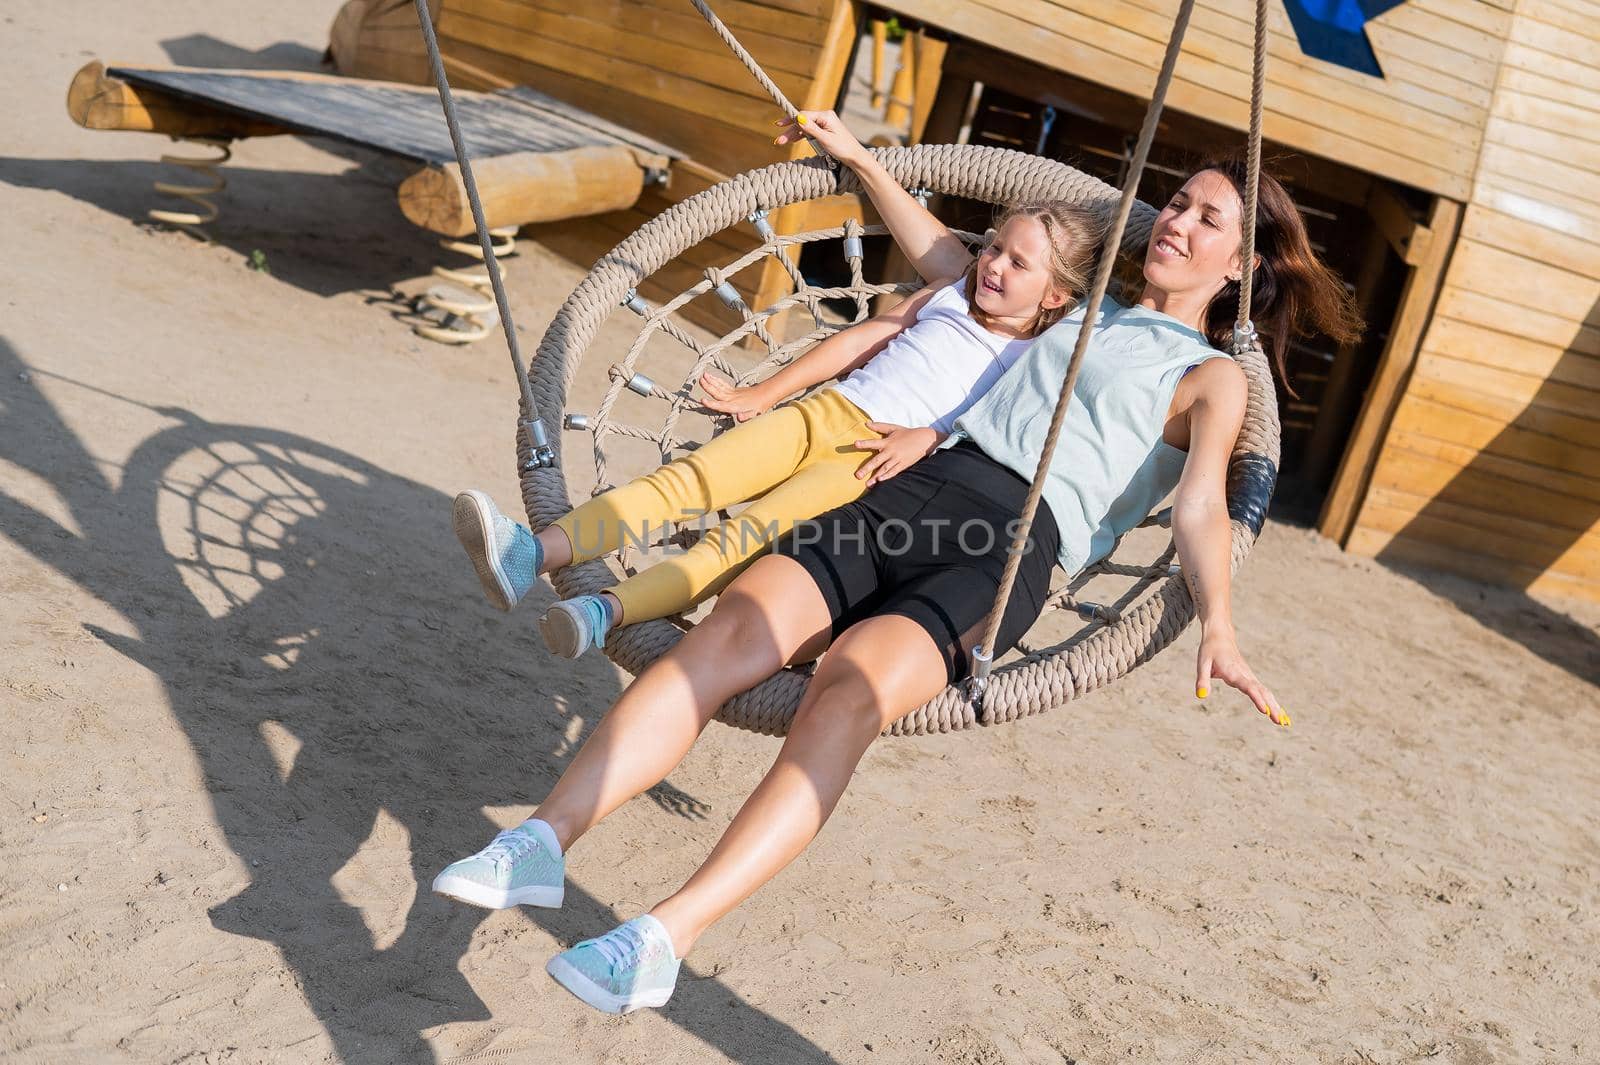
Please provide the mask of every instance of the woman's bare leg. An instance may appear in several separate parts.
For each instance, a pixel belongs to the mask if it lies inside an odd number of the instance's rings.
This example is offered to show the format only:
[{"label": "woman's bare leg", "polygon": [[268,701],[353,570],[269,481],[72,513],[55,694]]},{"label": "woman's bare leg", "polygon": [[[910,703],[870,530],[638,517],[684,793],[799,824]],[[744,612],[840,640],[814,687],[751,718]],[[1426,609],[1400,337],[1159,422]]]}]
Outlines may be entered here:
[{"label": "woman's bare leg", "polygon": [[851,628],[830,648],[809,688],[773,766],[742,807],[705,862],[678,891],[651,910],[671,936],[677,956],[684,957],[702,933],[798,856],[816,835],[842,795],[862,755],[885,727],[937,694],[946,684],[946,666],[937,646],[921,626],[902,616],[871,618]]},{"label": "woman's bare leg", "polygon": [[791,661],[805,661],[820,653],[830,634],[831,618],[815,583],[798,563],[781,556],[760,559],[723,593],[711,614],[630,684],[563,773],[535,815],[550,825],[564,850],[617,807],[661,781],[679,763],[723,702],[767,678]]}]

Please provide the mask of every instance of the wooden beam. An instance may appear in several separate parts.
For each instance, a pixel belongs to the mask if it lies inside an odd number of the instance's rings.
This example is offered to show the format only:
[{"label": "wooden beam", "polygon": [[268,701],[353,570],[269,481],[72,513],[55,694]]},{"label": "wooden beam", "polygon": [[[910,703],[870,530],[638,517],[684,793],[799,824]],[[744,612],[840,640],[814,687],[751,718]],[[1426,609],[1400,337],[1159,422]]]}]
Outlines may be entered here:
[{"label": "wooden beam", "polygon": [[1415,267],[1426,258],[1434,232],[1413,217],[1410,207],[1385,184],[1374,182],[1368,193],[1366,208],[1374,223],[1403,261]]},{"label": "wooden beam", "polygon": [[1319,531],[1342,546],[1347,547],[1392,418],[1407,385],[1455,243],[1463,208],[1459,202],[1441,197],[1436,200],[1427,225],[1434,235],[1430,240],[1425,259],[1414,266],[1404,288],[1388,342],[1381,357],[1319,519]]},{"label": "wooden beam", "polygon": [[243,117],[144,87],[136,86],[107,74],[105,64],[95,59],[82,67],[73,78],[67,93],[67,111],[76,123],[88,129],[151,132],[177,137],[206,137],[229,139],[287,133],[286,129],[260,120]]},{"label": "wooden beam", "polygon": [[[473,170],[487,223],[490,227],[513,226],[624,210],[638,201],[649,169],[664,171],[669,160],[655,156],[644,157],[627,146],[588,146],[553,152],[522,152],[476,160]],[[401,210],[412,223],[445,236],[467,236],[475,227],[458,163],[422,169],[402,182],[397,193]]]}]

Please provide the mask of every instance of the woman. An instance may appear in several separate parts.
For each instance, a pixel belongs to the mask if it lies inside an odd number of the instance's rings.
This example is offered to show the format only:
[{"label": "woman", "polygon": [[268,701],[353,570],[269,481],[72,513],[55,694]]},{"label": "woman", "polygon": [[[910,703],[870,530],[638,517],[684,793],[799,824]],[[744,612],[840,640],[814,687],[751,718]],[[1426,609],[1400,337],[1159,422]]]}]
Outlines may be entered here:
[{"label": "woman", "polygon": [[[729,584],[709,616],[632,683],[568,767],[534,817],[450,869],[536,905],[560,905],[565,850],[610,812],[664,778],[677,765],[721,704],[791,663],[811,660],[826,650],[773,764],[703,864],[681,888],[643,915],[551,959],[550,974],[589,1004],[616,1013],[667,1001],[680,963],[702,933],[801,853],[831,813],[864,751],[883,730],[966,672],[970,648],[994,597],[1008,539],[1001,527],[1017,517],[1039,447],[1077,326],[1071,320],[1034,344],[956,427],[966,437],[820,520],[820,542],[792,537]],[[1145,289],[1131,308],[1108,300],[1084,369],[1099,391],[1087,396],[1093,416],[1077,419],[1083,447],[1103,421],[1116,431],[1100,436],[1107,456],[1059,447],[996,651],[1004,651],[1040,612],[1052,563],[1083,564],[1126,517],[1128,496],[1176,486],[1172,532],[1202,623],[1195,684],[1201,698],[1214,678],[1236,687],[1277,724],[1290,720],[1239,652],[1230,617],[1226,466],[1245,411],[1243,371],[1211,348],[1231,327],[1241,269],[1241,178],[1226,166],[1197,171],[1159,214],[1144,263]],[[1275,181],[1262,176],[1254,283],[1257,324],[1271,337],[1280,373],[1289,336],[1309,325],[1342,339],[1355,331],[1355,317],[1342,287],[1314,257],[1292,201]],[[971,258],[963,245],[894,182],[830,112],[805,112],[798,121],[834,157],[854,170],[903,250],[923,277],[958,276]],[[975,525],[1000,543],[976,550],[948,533]],[[777,139],[788,144],[801,134],[793,123]],[[1124,360],[1134,387],[1117,388]],[[887,544],[879,534],[904,521]]]}]

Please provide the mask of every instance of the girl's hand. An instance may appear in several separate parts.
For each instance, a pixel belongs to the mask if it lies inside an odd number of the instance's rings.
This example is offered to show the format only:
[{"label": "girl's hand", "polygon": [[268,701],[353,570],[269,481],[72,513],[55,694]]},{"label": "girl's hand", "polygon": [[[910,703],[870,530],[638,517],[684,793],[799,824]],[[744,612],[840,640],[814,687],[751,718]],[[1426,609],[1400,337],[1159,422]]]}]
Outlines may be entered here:
[{"label": "girl's hand", "polygon": [[1210,680],[1216,678],[1224,681],[1250,698],[1258,710],[1269,717],[1274,723],[1284,727],[1291,726],[1290,718],[1269,690],[1258,680],[1238,649],[1235,636],[1230,626],[1203,625],[1198,658],[1196,693],[1198,698],[1206,699]]},{"label": "girl's hand", "polygon": [[857,478],[867,479],[869,487],[893,477],[933,451],[945,436],[932,428],[909,428],[886,423],[868,422],[868,427],[883,435],[877,439],[857,441],[855,445],[858,449],[876,452],[874,456],[865,462],[856,473]]},{"label": "girl's hand", "polygon": [[839,117],[832,110],[800,111],[796,120],[781,119],[776,122],[782,129],[774,141],[778,146],[796,143],[808,135],[819,145],[842,164],[853,169],[870,155]]},{"label": "girl's hand", "polygon": [[707,372],[702,375],[699,382],[707,397],[704,402],[710,409],[732,415],[736,422],[741,423],[756,417],[770,409],[781,397],[772,397],[764,382],[753,385],[740,387]]}]

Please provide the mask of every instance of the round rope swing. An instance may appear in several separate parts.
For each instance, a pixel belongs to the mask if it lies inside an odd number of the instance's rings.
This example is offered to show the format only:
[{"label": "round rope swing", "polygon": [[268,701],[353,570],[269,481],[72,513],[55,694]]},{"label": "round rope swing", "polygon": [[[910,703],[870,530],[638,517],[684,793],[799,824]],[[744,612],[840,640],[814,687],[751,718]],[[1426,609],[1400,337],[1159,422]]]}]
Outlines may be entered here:
[{"label": "round rope swing", "polygon": [[[662,462],[697,445],[675,435],[684,414],[708,416],[714,432],[732,423],[696,401],[692,388],[703,372],[714,369],[743,385],[763,378],[824,336],[868,317],[874,296],[914,291],[920,282],[870,284],[862,276],[862,237],[887,232],[849,219],[842,227],[780,235],[767,220],[770,211],[860,188],[852,173],[825,157],[780,163],[733,177],[662,212],[598,261],[561,307],[539,345],[530,376],[526,370],[427,7],[415,2],[521,393],[517,451],[523,498],[532,527],[540,530],[572,508],[560,460],[562,443],[545,425],[591,433],[599,492],[609,486],[607,445],[632,440],[655,444]],[[895,723],[889,734],[916,735],[1008,721],[1038,713],[1111,683],[1166,648],[1195,616],[1172,542],[1150,563],[1118,563],[1115,551],[1077,576],[1046,607],[1073,610],[1085,623],[1069,638],[1040,649],[1024,641],[1015,660],[995,665],[985,649],[992,647],[1073,388],[1119,249],[1139,253],[1146,245],[1157,211],[1134,197],[1195,0],[1182,0],[1122,191],[1060,162],[1004,149],[954,144],[875,149],[874,154],[898,183],[922,197],[938,193],[1002,205],[1023,200],[1056,199],[1095,208],[1114,218],[1033,485],[970,681],[951,688]],[[1232,570],[1237,570],[1261,529],[1279,461],[1280,430],[1272,375],[1250,320],[1251,270],[1245,269],[1231,353],[1248,376],[1248,407],[1227,475]],[[658,307],[638,295],[638,286],[676,257],[728,229],[753,227],[760,246],[704,273],[698,283]],[[609,369],[608,389],[593,416],[563,412],[582,359],[607,319],[622,307],[643,319],[632,345]],[[765,734],[785,733],[810,675],[807,667],[781,671],[721,707],[718,720]],[[1242,261],[1253,264],[1266,42],[1266,0],[1257,0]],[[605,652],[635,675],[680,640],[689,623],[675,618],[626,626],[607,637]],[[740,324],[712,343],[701,342],[673,318],[686,303],[711,292],[740,318]],[[759,310],[748,306],[728,279],[771,258],[787,272],[794,290]],[[791,253],[807,244],[839,240],[850,284],[818,288],[803,277]],[[594,560],[554,572],[550,577],[562,597],[600,592],[618,579],[608,560]],[[702,0],[690,0],[791,119],[796,110]],[[689,363],[681,385],[669,391],[639,370],[647,346],[672,350],[677,366]],[[1107,604],[1081,601],[1073,591],[1089,579],[1108,576],[1131,579],[1128,590]],[[798,308],[814,323],[805,335],[779,342],[766,327],[774,317]],[[659,430],[622,421],[619,399],[630,409],[649,399],[666,406]],[[753,345],[761,353],[755,365],[741,369],[731,361]],[[1170,528],[1170,511],[1161,511],[1140,525]],[[842,300],[854,317],[837,313]]]}]

